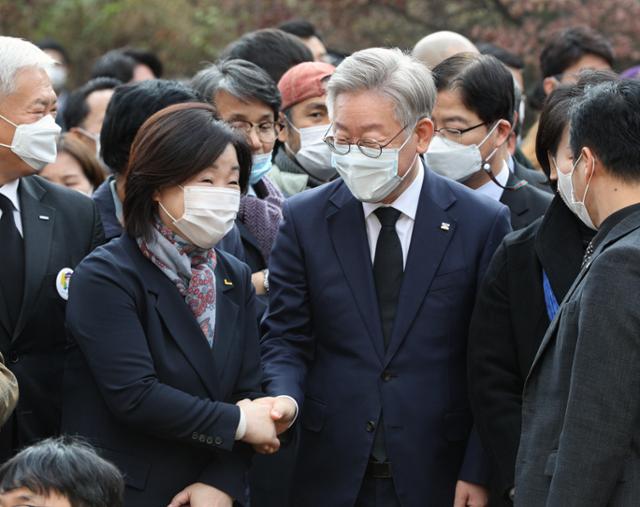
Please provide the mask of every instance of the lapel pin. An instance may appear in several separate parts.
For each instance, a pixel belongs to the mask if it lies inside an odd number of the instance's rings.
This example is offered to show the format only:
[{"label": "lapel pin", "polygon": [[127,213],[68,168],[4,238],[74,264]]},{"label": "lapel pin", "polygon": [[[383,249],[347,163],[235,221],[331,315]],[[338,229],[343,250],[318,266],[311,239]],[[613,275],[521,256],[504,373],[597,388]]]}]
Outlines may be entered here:
[{"label": "lapel pin", "polygon": [[41,215],[39,215],[38,219],[48,221],[50,219],[49,216]]},{"label": "lapel pin", "polygon": [[450,224],[448,223],[442,222],[440,226],[440,229],[448,232],[450,229]]},{"label": "lapel pin", "polygon": [[233,286],[233,283],[229,280],[225,278],[223,281],[224,285],[227,286]]}]

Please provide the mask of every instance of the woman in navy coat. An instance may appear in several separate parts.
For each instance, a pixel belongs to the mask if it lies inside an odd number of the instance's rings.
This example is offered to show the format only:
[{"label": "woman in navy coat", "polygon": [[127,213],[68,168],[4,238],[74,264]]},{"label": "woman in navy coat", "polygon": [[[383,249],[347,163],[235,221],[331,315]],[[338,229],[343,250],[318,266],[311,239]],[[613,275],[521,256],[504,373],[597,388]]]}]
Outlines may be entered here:
[{"label": "woman in navy coat", "polygon": [[251,153],[245,142],[215,118],[214,108],[205,104],[188,103],[168,107],[148,119],[140,129],[133,144],[126,180],[126,197],[124,203],[125,234],[90,254],[73,273],[66,317],[71,343],[66,367],[63,410],[63,432],[83,436],[124,473],[126,483],[125,506],[153,507],[191,503],[191,507],[246,505],[246,475],[252,454],[251,443],[275,450],[278,444],[268,404],[253,403],[247,400],[260,396],[261,371],[250,269],[235,258],[213,248],[233,225],[251,165]]}]

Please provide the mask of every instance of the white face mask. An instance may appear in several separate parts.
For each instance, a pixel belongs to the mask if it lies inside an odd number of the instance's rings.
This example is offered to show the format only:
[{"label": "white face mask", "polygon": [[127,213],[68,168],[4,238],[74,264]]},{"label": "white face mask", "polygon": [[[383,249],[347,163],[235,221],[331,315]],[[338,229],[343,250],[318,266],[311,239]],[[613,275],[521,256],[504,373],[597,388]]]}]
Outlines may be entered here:
[{"label": "white face mask", "polygon": [[289,126],[299,134],[300,140],[300,150],[294,155],[299,164],[312,176],[319,180],[327,182],[333,179],[336,175],[336,171],[332,165],[332,153],[327,145],[324,141],[324,137],[329,127],[328,125],[323,125],[298,129],[289,122]]},{"label": "white face mask", "polygon": [[233,227],[239,209],[240,197],[240,191],[227,188],[190,185],[182,188],[184,192],[184,212],[181,218],[175,219],[159,201],[159,205],[162,209],[171,219],[175,227],[184,238],[193,244],[203,249],[210,249],[220,241]]},{"label": "white face mask", "polygon": [[55,162],[57,154],[57,141],[61,130],[60,126],[56,124],[52,116],[48,114],[34,123],[17,125],[0,114],[0,118],[15,127],[15,130],[11,146],[0,143],[1,146],[11,149],[16,155],[38,172],[48,164]]},{"label": "white face mask", "polygon": [[[399,148],[383,148],[379,158],[366,157],[355,144],[346,155],[332,153],[332,166],[336,169],[351,192],[359,201],[374,203],[381,202],[387,197],[399,186],[410,171],[410,168],[401,178],[398,174],[399,153],[411,138],[411,134]],[[412,164],[417,157],[417,152]]]},{"label": "white face mask", "polygon": [[498,148],[494,149],[483,162],[480,148],[492,134],[497,127],[497,122],[490,130],[482,141],[478,144],[464,145],[447,139],[439,135],[435,135],[430,144],[426,155],[426,159],[428,167],[438,174],[462,183],[471,177],[472,175],[481,170],[491,170],[488,163],[496,152]]},{"label": "white face mask", "polygon": [[582,157],[582,153],[573,165],[571,171],[566,174],[559,170],[556,162],[556,169],[558,177],[558,190],[565,203],[578,218],[588,227],[594,230],[597,230],[593,222],[585,205],[586,197],[588,192],[591,179],[593,172],[587,183],[582,201],[578,201],[576,198],[572,179],[577,165]]}]

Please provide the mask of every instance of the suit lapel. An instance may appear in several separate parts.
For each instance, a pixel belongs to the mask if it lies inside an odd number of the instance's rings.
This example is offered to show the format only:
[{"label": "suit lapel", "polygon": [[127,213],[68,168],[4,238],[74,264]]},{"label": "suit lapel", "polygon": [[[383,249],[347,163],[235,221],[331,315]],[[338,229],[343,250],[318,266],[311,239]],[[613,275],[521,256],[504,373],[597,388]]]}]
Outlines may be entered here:
[{"label": "suit lapel", "polygon": [[20,313],[13,334],[12,340],[16,339],[22,331],[34,307],[34,303],[43,282],[49,262],[56,216],[55,209],[40,202],[47,191],[33,177],[21,178],[19,190],[22,223],[25,253],[25,281],[23,301]]},{"label": "suit lapel", "polygon": [[576,279],[568,291],[559,308],[543,339],[534,359],[527,378],[527,381],[546,349],[556,336],[559,323],[565,305],[571,298],[578,289],[581,284],[588,273],[593,263],[602,252],[609,246],[636,229],[640,228],[640,212],[635,212],[618,224],[602,239],[588,262],[581,270]]},{"label": "suit lapel", "polygon": [[213,353],[217,372],[220,380],[224,378],[224,370],[227,363],[227,359],[231,346],[237,335],[238,324],[237,321],[239,310],[238,306],[228,295],[229,291],[233,290],[237,281],[230,277],[223,263],[218,256],[218,263],[216,267],[216,312],[215,335],[213,349]]},{"label": "suit lapel", "polygon": [[156,309],[171,336],[200,378],[213,399],[220,399],[220,385],[218,379],[216,364],[213,353],[194,316],[175,286],[172,281],[147,259],[143,256],[134,240],[127,236],[127,248],[131,255],[148,287],[148,291],[156,296]]},{"label": "suit lapel", "polygon": [[360,314],[372,340],[376,352],[381,361],[384,355],[382,329],[381,327],[369,247],[362,204],[352,196],[345,184],[341,184],[331,198],[332,207],[328,210],[327,217],[331,241]]},{"label": "suit lapel", "polygon": [[[409,331],[422,304],[456,229],[456,222],[444,211],[456,200],[447,187],[434,177],[430,171],[425,168],[425,175],[418,206],[400,294],[391,338],[385,358],[385,365],[389,362],[400,346]],[[442,224],[449,224],[446,228]]]},{"label": "suit lapel", "polygon": [[[528,203],[525,194],[519,191],[527,186],[522,187],[513,190],[505,189],[502,194],[500,201],[508,207],[512,215],[521,216],[525,214],[529,209]],[[512,187],[516,186],[521,181],[514,174],[509,171],[509,177],[507,181],[507,186]]]}]

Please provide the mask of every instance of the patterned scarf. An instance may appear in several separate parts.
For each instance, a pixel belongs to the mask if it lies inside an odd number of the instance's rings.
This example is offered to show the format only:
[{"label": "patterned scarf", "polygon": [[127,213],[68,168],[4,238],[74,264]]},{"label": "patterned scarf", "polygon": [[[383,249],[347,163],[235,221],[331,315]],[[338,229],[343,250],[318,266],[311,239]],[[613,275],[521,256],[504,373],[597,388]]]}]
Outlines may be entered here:
[{"label": "patterned scarf", "polygon": [[152,240],[148,243],[142,238],[138,238],[137,242],[143,254],[155,265],[174,283],[195,317],[210,347],[213,347],[216,318],[216,299],[215,278],[216,254],[214,249],[204,250],[186,242],[157,219],[152,230]]}]

